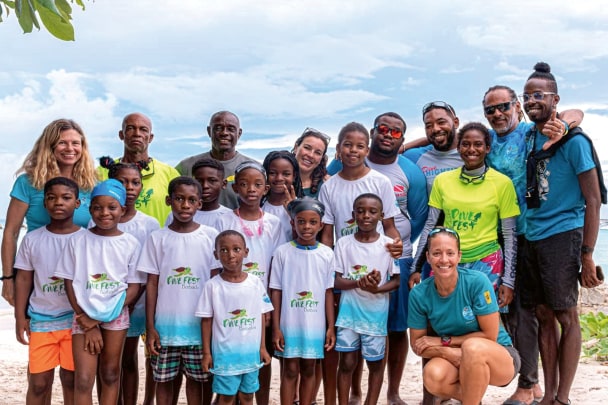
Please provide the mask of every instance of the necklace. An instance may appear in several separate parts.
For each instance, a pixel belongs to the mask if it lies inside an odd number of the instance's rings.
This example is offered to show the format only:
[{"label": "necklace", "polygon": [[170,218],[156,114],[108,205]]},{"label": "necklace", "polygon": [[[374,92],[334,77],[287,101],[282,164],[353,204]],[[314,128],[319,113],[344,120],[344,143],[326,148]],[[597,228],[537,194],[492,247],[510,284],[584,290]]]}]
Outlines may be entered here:
[{"label": "necklace", "polygon": [[[239,219],[240,224],[244,234],[248,237],[252,237],[254,236],[254,232],[250,229],[248,225],[245,224],[240,215],[240,210],[238,207],[235,211],[235,213]],[[261,236],[263,232],[263,217],[264,213],[262,209],[260,208],[259,210],[260,216],[257,221],[258,226],[257,233],[258,236]]]}]

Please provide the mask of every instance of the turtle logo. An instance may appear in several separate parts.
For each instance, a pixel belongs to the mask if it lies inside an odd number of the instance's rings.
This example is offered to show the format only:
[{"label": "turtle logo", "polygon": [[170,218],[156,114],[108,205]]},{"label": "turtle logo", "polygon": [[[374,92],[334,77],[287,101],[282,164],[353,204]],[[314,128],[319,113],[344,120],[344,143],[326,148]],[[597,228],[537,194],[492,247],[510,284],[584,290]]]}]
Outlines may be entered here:
[{"label": "turtle logo", "polygon": [[246,317],[247,316],[247,312],[246,309],[237,309],[230,312],[228,312],[234,316],[229,320],[235,320]]},{"label": "turtle logo", "polygon": [[90,276],[91,278],[90,282],[93,283],[99,283],[104,281],[108,279],[108,277],[106,273],[98,273],[100,274],[95,274]]},{"label": "turtle logo", "polygon": [[367,274],[367,266],[365,265],[361,265],[357,264],[352,266],[353,271],[350,274],[350,278],[354,280],[358,280],[359,279]]},{"label": "turtle logo", "polygon": [[43,292],[56,293],[63,295],[65,286],[64,285],[64,280],[61,278],[53,276],[47,278],[51,281],[50,282],[42,285],[42,290]]},{"label": "turtle logo", "polygon": [[52,276],[48,278],[50,279],[48,280],[51,280],[51,282],[47,284],[51,286],[57,285],[63,283],[63,279],[58,277]]},{"label": "turtle logo", "polygon": [[175,269],[172,270],[177,273],[174,277],[181,277],[192,274],[191,273],[191,268],[189,267],[179,267]]},{"label": "turtle logo", "polygon": [[302,291],[297,293],[296,293],[299,297],[296,299],[301,300],[311,300],[313,299],[313,295],[312,291]]}]

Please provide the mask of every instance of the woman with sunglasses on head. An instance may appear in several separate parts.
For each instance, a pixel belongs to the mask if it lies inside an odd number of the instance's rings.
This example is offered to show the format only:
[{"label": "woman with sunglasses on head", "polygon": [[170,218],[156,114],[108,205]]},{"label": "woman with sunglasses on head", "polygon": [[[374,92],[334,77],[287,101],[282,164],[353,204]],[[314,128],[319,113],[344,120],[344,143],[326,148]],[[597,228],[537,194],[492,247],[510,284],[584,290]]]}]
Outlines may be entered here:
[{"label": "woman with sunglasses on head", "polygon": [[[482,123],[471,122],[462,127],[458,134],[457,147],[464,164],[461,168],[441,173],[435,178],[429,199],[429,213],[419,243],[412,270],[416,270],[422,261],[423,252],[429,232],[437,223],[442,213],[444,217],[444,225],[460,233],[462,251],[461,266],[467,268],[480,271],[487,275],[497,292],[500,308],[505,307],[512,301],[515,277],[516,232],[516,220],[520,212],[513,184],[509,178],[486,165],[486,157],[490,150],[491,141],[489,132]],[[417,273],[413,273],[410,278],[410,286],[417,283],[421,276]],[[502,234],[504,253],[498,241],[499,226]]]},{"label": "woman with sunglasses on head", "polygon": [[299,176],[301,181],[302,191],[302,195],[295,195],[299,198],[306,196],[317,198],[321,185],[327,177],[327,172],[326,167],[328,159],[327,152],[330,140],[329,136],[313,128],[306,128],[302,134],[295,142],[292,153],[294,153],[299,166]]},{"label": "woman with sunglasses on head", "polygon": [[[428,360],[423,370],[423,383],[427,390],[437,397],[458,399],[464,405],[479,405],[488,386],[507,386],[519,371],[520,357],[513,347],[509,336],[500,323],[496,298],[490,281],[478,272],[458,267],[461,258],[459,234],[450,228],[436,227],[428,232],[426,257],[435,275],[427,279],[410,292],[408,320],[412,350],[418,355]],[[436,332],[435,336],[428,335],[428,325]]]}]

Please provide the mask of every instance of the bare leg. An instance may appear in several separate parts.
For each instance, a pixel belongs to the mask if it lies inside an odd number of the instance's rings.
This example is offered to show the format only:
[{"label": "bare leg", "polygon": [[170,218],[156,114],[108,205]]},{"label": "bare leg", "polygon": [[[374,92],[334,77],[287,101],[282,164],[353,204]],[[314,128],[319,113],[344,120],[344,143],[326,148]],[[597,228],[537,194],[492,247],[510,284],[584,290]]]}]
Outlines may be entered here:
[{"label": "bare leg", "polygon": [[187,403],[190,405],[197,405],[202,404],[202,383],[191,379],[186,377],[186,391]]},{"label": "bare leg", "polygon": [[313,402],[314,398],[315,376],[315,371],[316,359],[299,359],[300,377],[299,395],[300,401],[300,405],[309,405]]},{"label": "bare leg", "polygon": [[137,401],[139,382],[138,351],[139,337],[126,337],[123,353],[122,362],[121,385],[121,397],[123,405],[136,405]]},{"label": "bare leg", "polygon": [[540,403],[542,405],[552,405],[555,396],[557,392],[558,372],[558,347],[560,339],[558,325],[553,311],[548,306],[541,304],[536,307],[536,313],[539,323],[539,335],[538,339],[541,358],[544,376],[545,386],[545,396]]},{"label": "bare leg", "polygon": [[238,398],[240,403],[240,405],[253,405],[253,402],[254,394],[248,394],[239,392],[238,394]]},{"label": "bare leg", "polygon": [[150,357],[149,356],[145,358],[145,393],[143,403],[142,405],[154,405],[154,401],[156,393],[156,383],[153,378],[153,374]]},{"label": "bare leg", "polygon": [[93,355],[84,350],[85,334],[75,334],[72,338],[72,349],[74,360],[75,369],[74,378],[74,403],[80,405],[92,405],[92,393],[97,371],[98,355]]},{"label": "bare leg", "polygon": [[581,349],[581,333],[580,324],[576,307],[574,307],[564,310],[554,311],[562,330],[559,348],[559,381],[556,398],[562,402],[568,403],[570,390],[576,373]]},{"label": "bare leg", "polygon": [[120,386],[120,382],[122,355],[123,348],[127,330],[109,330],[101,329],[104,342],[104,346],[99,358],[99,362],[100,382],[102,387],[100,401],[100,405],[112,405],[117,403]]},{"label": "bare leg", "polygon": [[323,380],[322,361],[323,360],[316,360],[315,369],[315,382],[313,394],[313,402],[316,402],[316,398],[317,398],[320,387]]},{"label": "bare leg", "polygon": [[347,405],[349,402],[349,395],[353,374],[356,368],[359,358],[359,351],[345,352],[341,352],[340,356],[338,372],[338,401],[339,405]]},{"label": "bare leg", "polygon": [[285,358],[281,361],[282,367],[280,390],[280,400],[282,405],[290,405],[293,403],[297,386],[297,382],[300,369],[300,365],[299,358]]},{"label": "bare leg", "polygon": [[173,391],[174,387],[173,380],[165,382],[156,382],[156,405],[171,405],[173,401]]},{"label": "bare leg", "polygon": [[365,405],[376,405],[379,397],[383,381],[384,369],[385,362],[382,359],[377,361],[367,361],[367,365],[369,370],[368,391],[365,401]]},{"label": "bare leg", "polygon": [[260,388],[255,394],[256,403],[259,405],[269,405],[270,388],[270,384],[272,369],[270,364],[261,368],[259,372],[259,380]]},{"label": "bare leg", "polygon": [[337,372],[339,361],[339,353],[333,349],[325,352],[325,356],[322,362],[323,372],[324,398],[324,403],[328,405],[336,405],[337,379]]},{"label": "bare leg", "polygon": [[363,370],[363,365],[364,363],[361,354],[359,354],[359,358],[356,366],[354,371],[352,375],[351,387],[348,404],[351,405],[361,405],[362,393],[361,389]]},{"label": "bare leg", "polygon": [[64,401],[64,405],[74,405],[74,371],[70,371],[60,367],[59,374],[63,393]]},{"label": "bare leg", "polygon": [[52,387],[55,369],[51,369],[40,373],[28,373],[29,381],[26,397],[26,405],[41,405],[46,404],[46,399],[52,391]]},{"label": "bare leg", "polygon": [[387,393],[387,400],[389,405],[407,405],[399,396],[399,388],[405,366],[409,345],[407,333],[405,332],[390,332],[388,335],[388,348],[386,357],[387,361],[388,386]]},{"label": "bare leg", "polygon": [[176,376],[172,381],[173,386],[172,389],[173,396],[172,401],[172,405],[176,405],[178,404],[179,396],[183,379],[183,371],[179,370],[177,375]]}]

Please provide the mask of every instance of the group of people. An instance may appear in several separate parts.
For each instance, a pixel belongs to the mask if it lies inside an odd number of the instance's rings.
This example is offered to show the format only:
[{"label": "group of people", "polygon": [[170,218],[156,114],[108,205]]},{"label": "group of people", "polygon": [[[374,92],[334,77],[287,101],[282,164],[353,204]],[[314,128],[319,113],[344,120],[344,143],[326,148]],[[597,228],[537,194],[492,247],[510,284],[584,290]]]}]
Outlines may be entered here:
[{"label": "group of people", "polygon": [[[392,111],[376,116],[371,129],[354,122],[345,125],[338,134],[335,159],[327,166],[330,136],[307,127],[289,151],[271,151],[261,164],[235,150],[242,131],[238,117],[227,110],[213,114],[207,127],[212,150],[184,159],[174,168],[149,156],[148,148],[154,137],[150,119],[139,112],[125,116],[118,136],[125,146],[122,158],[103,157],[95,170],[82,129],[74,121],[62,119],[49,123],[24,161],[12,190],[2,242],[3,296],[15,309],[17,340],[29,346],[27,403],[49,403],[55,368],[59,365],[65,403],[90,404],[96,380],[100,404],[137,403],[139,336],[145,335],[146,359],[145,403],[174,404],[185,376],[188,403],[211,403],[214,392],[219,403],[269,403],[272,355],[281,359],[281,404],[312,404],[323,381],[324,402],[345,404],[362,399],[361,372],[364,359],[369,372],[365,404],[378,403],[385,367],[388,373],[387,403],[403,404],[399,392],[409,345],[423,360],[424,404],[454,398],[465,404],[480,404],[488,385],[505,386],[519,373],[518,388],[503,404],[567,404],[582,344],[576,308],[578,285],[593,288],[603,281],[592,258],[599,227],[599,206],[607,200],[601,170],[592,143],[579,127],[584,115],[578,109],[556,113],[560,95],[549,65],[539,62],[526,82],[520,100],[509,86],[492,86],[483,97],[483,111],[491,129],[476,121],[461,126],[453,106],[440,100],[426,104],[421,111],[427,138],[405,143],[406,122]],[[538,384],[538,351],[544,374],[544,395]],[[17,250],[18,232],[25,219],[28,232]],[[531,122],[522,121],[524,109]]]}]

